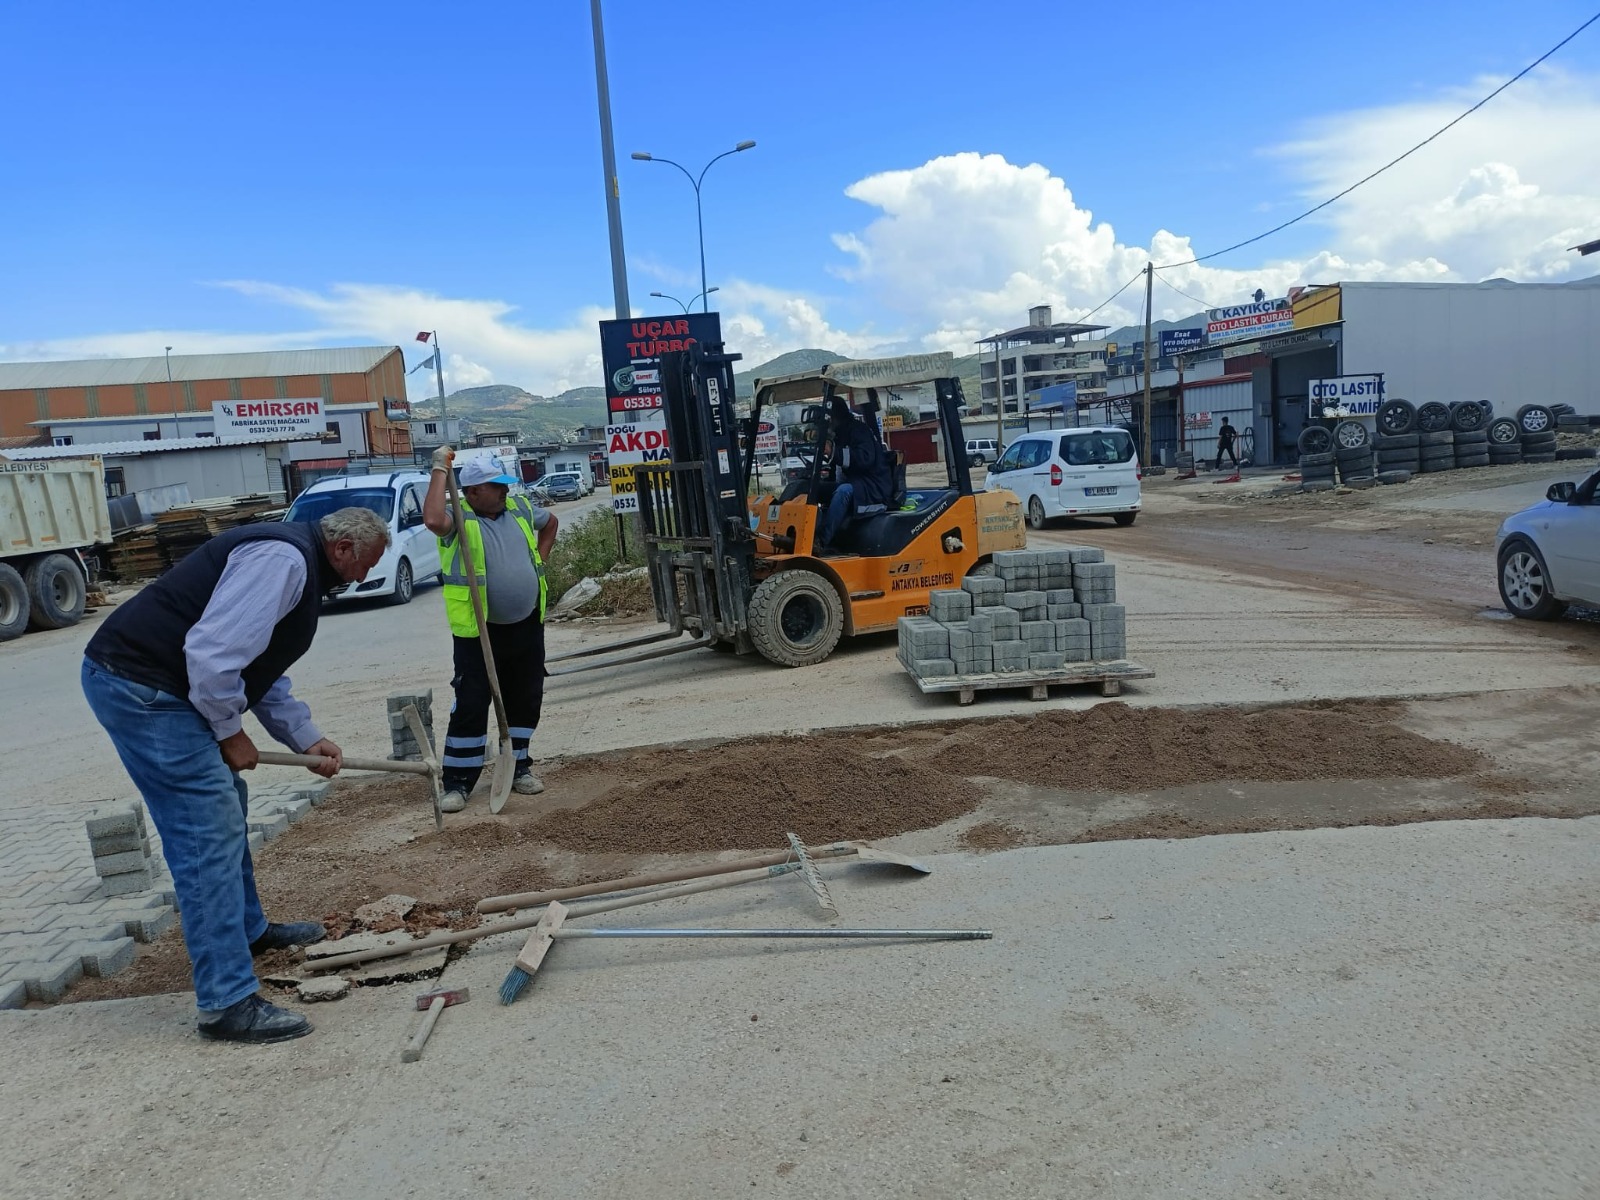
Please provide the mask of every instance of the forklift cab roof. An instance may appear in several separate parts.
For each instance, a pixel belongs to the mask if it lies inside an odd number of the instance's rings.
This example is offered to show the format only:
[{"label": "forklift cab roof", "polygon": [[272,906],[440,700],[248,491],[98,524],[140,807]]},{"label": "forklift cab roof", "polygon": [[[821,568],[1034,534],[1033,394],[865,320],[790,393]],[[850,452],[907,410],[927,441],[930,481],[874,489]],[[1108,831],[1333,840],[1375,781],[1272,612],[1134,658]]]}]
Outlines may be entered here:
[{"label": "forklift cab roof", "polygon": [[754,390],[762,405],[785,405],[823,398],[825,392],[862,391],[871,388],[896,388],[930,383],[955,376],[954,357],[949,351],[931,354],[902,356],[889,358],[843,361],[810,371],[755,381]]}]

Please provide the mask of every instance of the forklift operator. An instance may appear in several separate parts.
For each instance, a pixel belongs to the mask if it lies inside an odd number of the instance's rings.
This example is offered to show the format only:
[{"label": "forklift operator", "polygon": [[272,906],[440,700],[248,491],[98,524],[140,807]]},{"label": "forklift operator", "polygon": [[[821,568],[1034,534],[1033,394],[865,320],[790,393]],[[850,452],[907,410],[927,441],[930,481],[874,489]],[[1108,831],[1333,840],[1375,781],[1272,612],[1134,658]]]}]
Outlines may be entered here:
[{"label": "forklift operator", "polygon": [[820,546],[827,551],[847,520],[863,507],[886,506],[894,491],[893,476],[887,451],[865,422],[854,416],[843,399],[835,397],[830,401],[830,431],[832,447],[829,463],[833,471],[833,483],[825,484],[819,499],[826,504],[820,534]]}]

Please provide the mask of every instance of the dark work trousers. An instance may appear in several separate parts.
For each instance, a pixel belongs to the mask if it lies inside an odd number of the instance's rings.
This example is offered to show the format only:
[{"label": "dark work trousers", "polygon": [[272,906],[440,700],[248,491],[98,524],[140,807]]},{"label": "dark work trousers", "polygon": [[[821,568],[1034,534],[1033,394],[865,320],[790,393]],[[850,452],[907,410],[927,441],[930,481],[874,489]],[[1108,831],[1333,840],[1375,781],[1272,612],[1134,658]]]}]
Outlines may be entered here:
[{"label": "dark work trousers", "polygon": [[1224,454],[1228,456],[1235,468],[1240,464],[1232,442],[1222,444],[1220,442],[1213,470],[1220,470]]},{"label": "dark work trousers", "polygon": [[[480,639],[455,636],[453,640],[455,698],[450,716],[442,766],[444,790],[470,794],[482,772],[489,744],[488,730],[492,699]],[[527,618],[513,625],[489,623],[488,628],[519,775],[529,772],[529,743],[541,714],[545,656],[545,632],[537,610]]]}]

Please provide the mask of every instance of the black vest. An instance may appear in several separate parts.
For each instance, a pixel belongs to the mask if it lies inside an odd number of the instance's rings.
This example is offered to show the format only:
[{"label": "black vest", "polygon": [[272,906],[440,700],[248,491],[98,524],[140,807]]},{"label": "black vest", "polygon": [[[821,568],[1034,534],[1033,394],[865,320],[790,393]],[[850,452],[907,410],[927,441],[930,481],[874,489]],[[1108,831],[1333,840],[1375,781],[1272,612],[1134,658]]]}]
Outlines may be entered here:
[{"label": "black vest", "polygon": [[184,645],[189,630],[200,620],[220,580],[230,552],[244,543],[266,540],[286,541],[298,548],[307,562],[307,581],[299,603],[276,624],[266,649],[241,672],[247,705],[254,706],[291,665],[310,648],[316,631],[323,593],[339,579],[326,557],[316,527],[298,522],[246,525],[216,535],[182,560],[177,566],[112,611],[86,646],[85,656],[114,674],[187,700],[190,688]]}]

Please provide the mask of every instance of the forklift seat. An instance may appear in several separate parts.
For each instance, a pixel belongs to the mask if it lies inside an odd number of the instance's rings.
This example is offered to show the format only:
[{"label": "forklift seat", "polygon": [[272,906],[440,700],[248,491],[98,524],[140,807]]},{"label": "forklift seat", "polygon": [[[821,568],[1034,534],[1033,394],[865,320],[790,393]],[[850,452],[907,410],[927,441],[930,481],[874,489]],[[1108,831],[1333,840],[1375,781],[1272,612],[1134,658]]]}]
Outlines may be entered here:
[{"label": "forklift seat", "polygon": [[954,505],[960,493],[952,489],[902,492],[902,508],[885,511],[879,506],[872,506],[877,512],[859,511],[854,519],[847,522],[834,538],[834,550],[866,557],[887,557],[900,552],[940,514]]}]

